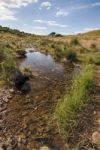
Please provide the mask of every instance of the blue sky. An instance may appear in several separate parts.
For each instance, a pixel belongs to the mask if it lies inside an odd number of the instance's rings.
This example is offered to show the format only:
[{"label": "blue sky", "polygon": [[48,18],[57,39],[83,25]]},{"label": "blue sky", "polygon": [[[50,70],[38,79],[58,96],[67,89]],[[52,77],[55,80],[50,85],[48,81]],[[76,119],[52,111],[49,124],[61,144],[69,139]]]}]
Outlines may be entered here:
[{"label": "blue sky", "polygon": [[100,0],[0,0],[0,25],[7,26],[13,28],[19,29],[23,31],[38,34],[49,34],[49,33],[54,31],[58,33],[65,34],[73,34],[81,32],[86,32],[91,30],[95,30],[100,28]]}]

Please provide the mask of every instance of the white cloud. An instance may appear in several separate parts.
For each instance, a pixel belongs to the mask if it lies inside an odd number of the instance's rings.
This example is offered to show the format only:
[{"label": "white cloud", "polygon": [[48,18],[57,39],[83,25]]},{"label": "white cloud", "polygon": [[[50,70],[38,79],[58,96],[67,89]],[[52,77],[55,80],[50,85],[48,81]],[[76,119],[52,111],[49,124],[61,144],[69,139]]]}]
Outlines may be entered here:
[{"label": "white cloud", "polygon": [[99,28],[84,28],[83,30],[74,32],[74,34],[84,33],[95,30],[99,30]]},{"label": "white cloud", "polygon": [[63,17],[68,16],[69,12],[62,9],[58,9],[56,13],[57,18],[58,17],[63,16]]},{"label": "white cloud", "polygon": [[14,8],[19,8],[23,6],[25,7],[26,6],[31,3],[35,3],[39,1],[37,0],[1,0],[0,3],[4,5],[5,7]]},{"label": "white cloud", "polygon": [[50,2],[46,1],[47,2],[42,2],[40,8],[40,9],[44,8],[48,10],[51,8],[52,4]]},{"label": "white cloud", "polygon": [[27,26],[29,24],[24,23],[23,26]]},{"label": "white cloud", "polygon": [[48,25],[49,26],[57,27],[66,28],[68,26],[64,24],[61,24],[55,21],[52,21],[48,20],[50,21],[40,20],[34,20],[35,23],[39,23]]},{"label": "white cloud", "polygon": [[89,31],[98,30],[100,28],[85,28],[82,30],[88,32]]},{"label": "white cloud", "polygon": [[47,28],[46,27],[36,26],[33,28],[40,30],[46,30]]},{"label": "white cloud", "polygon": [[83,5],[72,7],[71,10],[79,10],[88,8],[99,7],[100,6],[100,2],[94,2],[96,3],[92,3]]},{"label": "white cloud", "polygon": [[33,31],[34,34],[39,35],[43,35],[47,34],[43,31],[45,30],[37,30]]},{"label": "white cloud", "polygon": [[60,24],[55,21],[49,21],[47,22],[49,26],[53,26],[65,28],[68,26],[64,24]]},{"label": "white cloud", "polygon": [[25,7],[26,6],[30,3],[35,3],[39,1],[37,0],[0,0],[0,20],[17,20],[17,17],[16,19],[14,9],[17,8]]},{"label": "white cloud", "polygon": [[100,2],[96,2],[96,3],[91,4],[92,7],[100,6]]},{"label": "white cloud", "polygon": [[42,20],[33,20],[34,22],[39,23],[46,23],[46,21]]},{"label": "white cloud", "polygon": [[2,5],[0,7],[0,20],[17,20],[17,18],[15,16],[14,12],[7,8]]}]

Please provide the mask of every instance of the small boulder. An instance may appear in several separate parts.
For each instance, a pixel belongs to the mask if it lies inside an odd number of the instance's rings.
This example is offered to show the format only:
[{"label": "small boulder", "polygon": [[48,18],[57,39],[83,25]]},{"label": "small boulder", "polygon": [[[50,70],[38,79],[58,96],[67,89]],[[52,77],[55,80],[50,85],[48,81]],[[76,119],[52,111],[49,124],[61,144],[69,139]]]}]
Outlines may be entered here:
[{"label": "small boulder", "polygon": [[29,80],[29,77],[27,75],[21,74],[23,73],[18,70],[17,69],[13,75],[12,80],[12,81],[16,89],[18,89],[20,91],[29,91],[30,89],[30,87],[28,83],[25,82]]},{"label": "small boulder", "polygon": [[41,146],[39,150],[52,150],[46,146],[43,146],[42,148]]},{"label": "small boulder", "polygon": [[100,145],[100,133],[96,131],[92,134],[92,142],[97,145]]},{"label": "small boulder", "polygon": [[100,125],[100,117],[98,120],[98,124]]},{"label": "small boulder", "polygon": [[14,89],[12,88],[13,89],[9,89],[9,91],[12,95],[14,93]]}]

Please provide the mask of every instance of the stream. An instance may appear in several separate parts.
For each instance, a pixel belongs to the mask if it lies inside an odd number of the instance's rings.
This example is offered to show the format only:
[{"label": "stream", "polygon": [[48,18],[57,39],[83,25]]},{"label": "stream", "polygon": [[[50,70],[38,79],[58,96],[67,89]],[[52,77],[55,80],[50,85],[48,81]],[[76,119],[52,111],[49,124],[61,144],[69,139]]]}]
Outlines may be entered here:
[{"label": "stream", "polygon": [[46,55],[42,53],[36,51],[35,53],[35,51],[27,50],[26,59],[23,60],[20,64],[20,68],[26,68],[24,67],[28,68],[27,67],[34,71],[40,72],[46,74],[44,75],[49,74],[54,74],[54,73],[59,75],[64,73],[64,68],[62,64],[55,62],[51,55]]},{"label": "stream", "polygon": [[30,93],[23,95],[19,93],[15,93],[12,98],[9,102],[7,108],[8,110],[4,121],[3,126],[6,126],[6,131],[2,132],[2,136],[7,142],[8,138],[14,138],[17,144],[17,149],[13,149],[16,150],[31,150],[35,148],[37,150],[43,145],[46,145],[55,150],[60,150],[61,145],[62,143],[56,124],[52,118],[53,118],[53,114],[56,106],[61,97],[64,95],[65,91],[68,91],[70,87],[74,68],[72,64],[66,63],[67,64],[60,63],[55,61],[51,55],[46,55],[40,52],[34,51],[34,49],[27,49],[27,51],[26,58],[21,60],[19,67],[20,69],[25,68],[30,68],[32,72],[33,76],[34,77],[30,79],[31,89]]}]

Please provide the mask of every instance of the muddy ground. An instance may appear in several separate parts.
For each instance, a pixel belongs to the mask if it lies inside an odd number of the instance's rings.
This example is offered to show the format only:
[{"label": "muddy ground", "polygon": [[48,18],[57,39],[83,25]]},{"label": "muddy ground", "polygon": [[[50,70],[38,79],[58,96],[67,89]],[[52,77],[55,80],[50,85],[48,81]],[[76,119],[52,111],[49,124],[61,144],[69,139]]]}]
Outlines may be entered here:
[{"label": "muddy ground", "polygon": [[[60,136],[55,122],[53,120],[53,113],[56,105],[59,99],[63,96],[65,91],[69,89],[71,84],[71,80],[73,75],[73,65],[66,64],[65,67],[65,73],[61,75],[52,72],[48,74],[44,74],[40,72],[33,72],[33,78],[30,79],[31,88],[31,92],[25,95],[17,91],[13,91],[12,87],[5,87],[1,88],[2,93],[3,93],[3,97],[1,94],[0,100],[1,98],[0,111],[0,150],[34,150],[38,150],[41,146],[46,145],[50,148],[54,150],[60,150],[62,149],[63,141]],[[8,99],[7,102],[6,100],[5,102],[5,98]],[[3,98],[4,97],[5,94],[6,96],[7,97]]]}]

